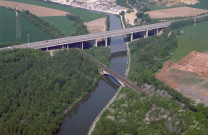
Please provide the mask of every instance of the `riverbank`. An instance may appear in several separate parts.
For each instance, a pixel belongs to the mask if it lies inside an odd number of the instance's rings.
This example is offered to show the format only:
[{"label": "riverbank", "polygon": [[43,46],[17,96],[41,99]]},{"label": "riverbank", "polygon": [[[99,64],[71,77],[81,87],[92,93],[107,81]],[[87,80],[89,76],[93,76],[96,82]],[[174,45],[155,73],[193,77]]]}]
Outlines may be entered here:
[{"label": "riverbank", "polygon": [[[100,118],[104,112],[105,112],[108,107],[109,109],[109,107],[115,100],[119,94],[122,88],[123,88],[121,85],[118,90],[114,96],[113,97],[103,109],[96,118],[93,122],[88,132],[88,135],[91,135],[97,123],[100,119]],[[128,45],[130,44],[128,43],[126,43],[127,55],[128,59],[127,62],[127,66],[125,74],[125,78],[129,77],[128,76],[128,74],[130,70],[131,56],[130,50]],[[123,27],[125,28],[124,24]]]}]

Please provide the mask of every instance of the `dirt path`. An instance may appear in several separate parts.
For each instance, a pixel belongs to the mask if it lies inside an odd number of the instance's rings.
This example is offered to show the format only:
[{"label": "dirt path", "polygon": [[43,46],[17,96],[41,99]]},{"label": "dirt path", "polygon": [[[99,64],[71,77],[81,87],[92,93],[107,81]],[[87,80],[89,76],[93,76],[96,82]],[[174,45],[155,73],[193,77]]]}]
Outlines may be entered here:
[{"label": "dirt path", "polygon": [[137,9],[133,7],[133,6],[128,3],[128,0],[127,0],[127,4],[131,7],[133,8],[134,12],[129,13],[125,13],[125,18],[126,22],[133,26],[135,25],[134,21],[137,17],[136,18]]},{"label": "dirt path", "polygon": [[0,0],[0,7],[3,7],[15,9],[16,6],[18,9],[19,10],[28,10],[33,14],[40,17],[53,16],[67,16],[65,15],[70,13],[54,9],[38,6],[22,3],[15,2],[9,1]]}]

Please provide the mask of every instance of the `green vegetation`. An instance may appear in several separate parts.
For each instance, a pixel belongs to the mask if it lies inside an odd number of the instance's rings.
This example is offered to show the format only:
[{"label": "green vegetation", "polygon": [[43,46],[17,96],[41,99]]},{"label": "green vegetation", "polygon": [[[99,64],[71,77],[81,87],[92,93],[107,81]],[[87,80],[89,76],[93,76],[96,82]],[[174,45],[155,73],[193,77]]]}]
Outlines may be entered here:
[{"label": "green vegetation", "polygon": [[99,61],[109,67],[110,65],[110,60],[111,56],[110,52],[110,48],[106,47],[93,47],[89,49],[85,49],[84,51]]},{"label": "green vegetation", "polygon": [[[164,33],[159,37],[154,36],[147,39],[141,39],[137,41],[133,42],[129,45],[131,53],[131,66],[130,73],[128,77],[132,82],[136,83],[139,87],[146,85],[153,87],[155,89],[149,88],[147,89],[151,91],[150,89],[160,91],[160,94],[147,97],[143,97],[144,94],[137,94],[129,88],[125,88],[120,94],[108,110],[104,112],[93,133],[94,134],[139,134],[143,135],[150,134],[191,134],[195,135],[208,134],[208,108],[203,104],[195,105],[193,101],[185,97],[181,94],[155,78],[155,74],[162,68],[164,62],[170,59],[177,46],[178,40],[177,41],[178,30],[175,30],[174,27],[179,27],[183,26],[183,22],[180,26],[178,22],[177,26],[176,24],[171,25],[170,28],[164,30]],[[171,98],[161,97],[163,92],[170,95]],[[168,34],[171,30],[172,33],[169,37]]]},{"label": "green vegetation", "polygon": [[132,8],[129,4],[128,6],[127,0],[116,0],[116,4],[121,6],[124,7],[132,9]]},{"label": "green vegetation", "polygon": [[186,85],[195,85],[199,83],[205,81],[203,79],[190,77],[183,77],[182,80],[183,78],[182,83],[184,83]]},{"label": "green vegetation", "polygon": [[84,22],[88,22],[99,18],[106,17],[106,15],[88,11],[83,9],[78,8],[74,8],[69,6],[58,4],[57,4],[50,2],[46,2],[42,0],[9,0],[7,1],[12,1],[24,3],[35,5],[42,6],[42,7],[46,7],[55,9],[68,12],[69,13],[79,16]]},{"label": "green vegetation", "polygon": [[184,110],[175,100],[162,97],[156,95],[148,97],[142,97],[143,94],[139,94],[129,88],[123,88],[117,98],[103,114],[100,119],[95,128],[92,135],[113,135],[117,134],[119,135],[130,134],[132,135],[137,134],[141,135],[160,134],[172,135],[173,134],[182,134],[199,135],[208,133],[207,128],[208,123],[204,121],[205,117],[200,113],[196,113],[189,110]]},{"label": "green vegetation", "polygon": [[[16,39],[16,19],[14,10],[11,10],[6,8],[0,7],[0,28],[0,42],[13,42],[16,43],[16,41],[19,42],[23,42],[23,43],[27,42],[27,34],[30,34],[30,41],[33,42],[48,39],[50,39],[50,36],[46,34],[43,30],[29,21],[25,15],[21,14],[19,14],[19,19],[21,31],[22,37],[21,39]],[[9,44],[5,43],[1,43],[1,48],[2,47],[3,47],[7,44],[6,47]]]},{"label": "green vegetation", "polygon": [[1,51],[0,56],[0,124],[0,135],[9,134],[25,135],[32,134],[39,135],[54,134],[58,128],[66,112],[66,108],[70,109],[73,105],[76,102],[92,88],[100,77],[97,66],[87,58],[74,49],[71,49],[67,51],[60,51],[55,53],[55,56],[51,57],[48,53],[39,50],[27,49],[23,49],[19,50],[15,50]]},{"label": "green vegetation", "polygon": [[[196,106],[194,105],[193,104],[191,100],[185,97],[180,93],[174,90],[155,78],[155,74],[162,68],[163,64],[165,61],[170,59],[173,53],[177,46],[177,40],[176,33],[177,35],[177,30],[171,29],[165,29],[163,35],[159,37],[153,37],[146,39],[142,39],[138,41],[133,42],[130,46],[132,59],[131,69],[130,72],[129,79],[133,82],[137,83],[137,85],[141,86],[144,84],[149,84],[154,86],[158,89],[163,89],[167,91],[173,98],[173,99],[177,100],[185,105],[185,106],[191,110],[197,112],[201,112],[208,120],[208,108],[204,107],[205,106],[201,104]],[[172,30],[172,34],[168,37],[168,33]],[[171,25],[170,28],[172,27]]]},{"label": "green vegetation", "polygon": [[208,88],[208,84],[204,84],[203,87]]},{"label": "green vegetation", "polygon": [[81,17],[69,14],[67,14],[67,18],[72,21],[74,21],[74,24],[73,24],[76,29],[77,29],[76,32],[72,33],[73,36],[87,34],[89,33],[87,29],[87,26],[83,24],[85,23],[82,21],[83,20],[79,18]]},{"label": "green vegetation", "polygon": [[203,9],[204,9],[208,10],[208,1],[206,0],[199,0],[200,2],[194,5],[190,5],[190,7],[198,8]]},{"label": "green vegetation", "polygon": [[76,27],[73,26],[74,22],[66,18],[68,17],[65,16],[54,16],[50,17],[42,17],[42,19],[43,19],[50,23],[54,25],[55,27],[63,32],[65,36],[72,36],[73,33],[77,30]]},{"label": "green vegetation", "polygon": [[180,37],[179,35],[178,47],[177,47],[171,60],[176,61],[176,62],[183,58],[185,56],[189,54],[193,50],[201,52],[208,51],[208,45],[207,47],[208,39],[208,30],[207,32],[208,27],[208,23],[206,22],[202,23],[197,23],[196,26],[189,26],[182,28],[183,33]]},{"label": "green vegetation", "polygon": [[1,42],[0,44],[0,48],[7,47],[9,46],[21,44],[22,43],[17,41],[15,42]]},{"label": "green vegetation", "polygon": [[106,31],[109,31],[110,29],[110,17],[111,16],[107,15],[106,24]]},{"label": "green vegetation", "polygon": [[54,39],[55,38],[59,38],[64,37],[64,33],[59,30],[53,25],[52,25],[49,23],[45,21],[39,17],[30,13],[29,11],[24,11],[19,13],[24,14],[25,18],[26,16],[27,18],[30,22],[34,24],[40,28],[46,33],[49,35],[50,35],[50,37]]}]

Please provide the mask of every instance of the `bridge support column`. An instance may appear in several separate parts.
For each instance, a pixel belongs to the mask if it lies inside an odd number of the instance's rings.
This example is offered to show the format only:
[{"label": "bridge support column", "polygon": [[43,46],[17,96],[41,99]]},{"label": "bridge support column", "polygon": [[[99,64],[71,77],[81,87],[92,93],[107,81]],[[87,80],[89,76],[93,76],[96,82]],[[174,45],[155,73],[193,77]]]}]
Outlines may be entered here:
[{"label": "bridge support column", "polygon": [[133,40],[133,33],[131,33],[130,41],[132,42]]},{"label": "bridge support column", "polygon": [[105,42],[105,47],[108,47],[108,39],[106,37]]},{"label": "bridge support column", "polygon": [[156,34],[158,37],[159,33],[159,29],[158,28]]},{"label": "bridge support column", "polygon": [[82,49],[84,49],[84,42],[82,42]]},{"label": "bridge support column", "polygon": [[69,45],[67,45],[67,49],[69,49]]},{"label": "bridge support column", "polygon": [[147,30],[144,38],[148,38],[148,30]]},{"label": "bridge support column", "polygon": [[49,50],[47,46],[46,51],[48,51]]},{"label": "bridge support column", "polygon": [[95,47],[99,46],[97,44],[97,38],[95,41]]},{"label": "bridge support column", "polygon": [[64,45],[62,45],[62,50],[64,50]]}]

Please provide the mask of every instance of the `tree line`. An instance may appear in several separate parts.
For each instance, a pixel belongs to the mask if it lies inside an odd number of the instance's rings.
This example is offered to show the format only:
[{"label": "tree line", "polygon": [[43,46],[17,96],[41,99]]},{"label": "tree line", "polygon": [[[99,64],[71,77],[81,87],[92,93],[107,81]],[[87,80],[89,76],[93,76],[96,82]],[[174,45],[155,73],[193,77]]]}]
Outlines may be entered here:
[{"label": "tree line", "polygon": [[74,21],[74,24],[72,24],[76,27],[77,31],[73,33],[72,32],[72,36],[81,35],[88,34],[89,33],[86,26],[84,24],[83,20],[78,16],[70,14],[67,14],[67,18],[72,21]]},{"label": "tree line", "polygon": [[21,14],[27,18],[30,22],[34,24],[40,28],[52,38],[54,39],[56,38],[60,38],[65,36],[63,32],[58,29],[53,25],[44,20],[37,16],[31,13],[27,10],[23,11],[24,12],[17,11]]}]

